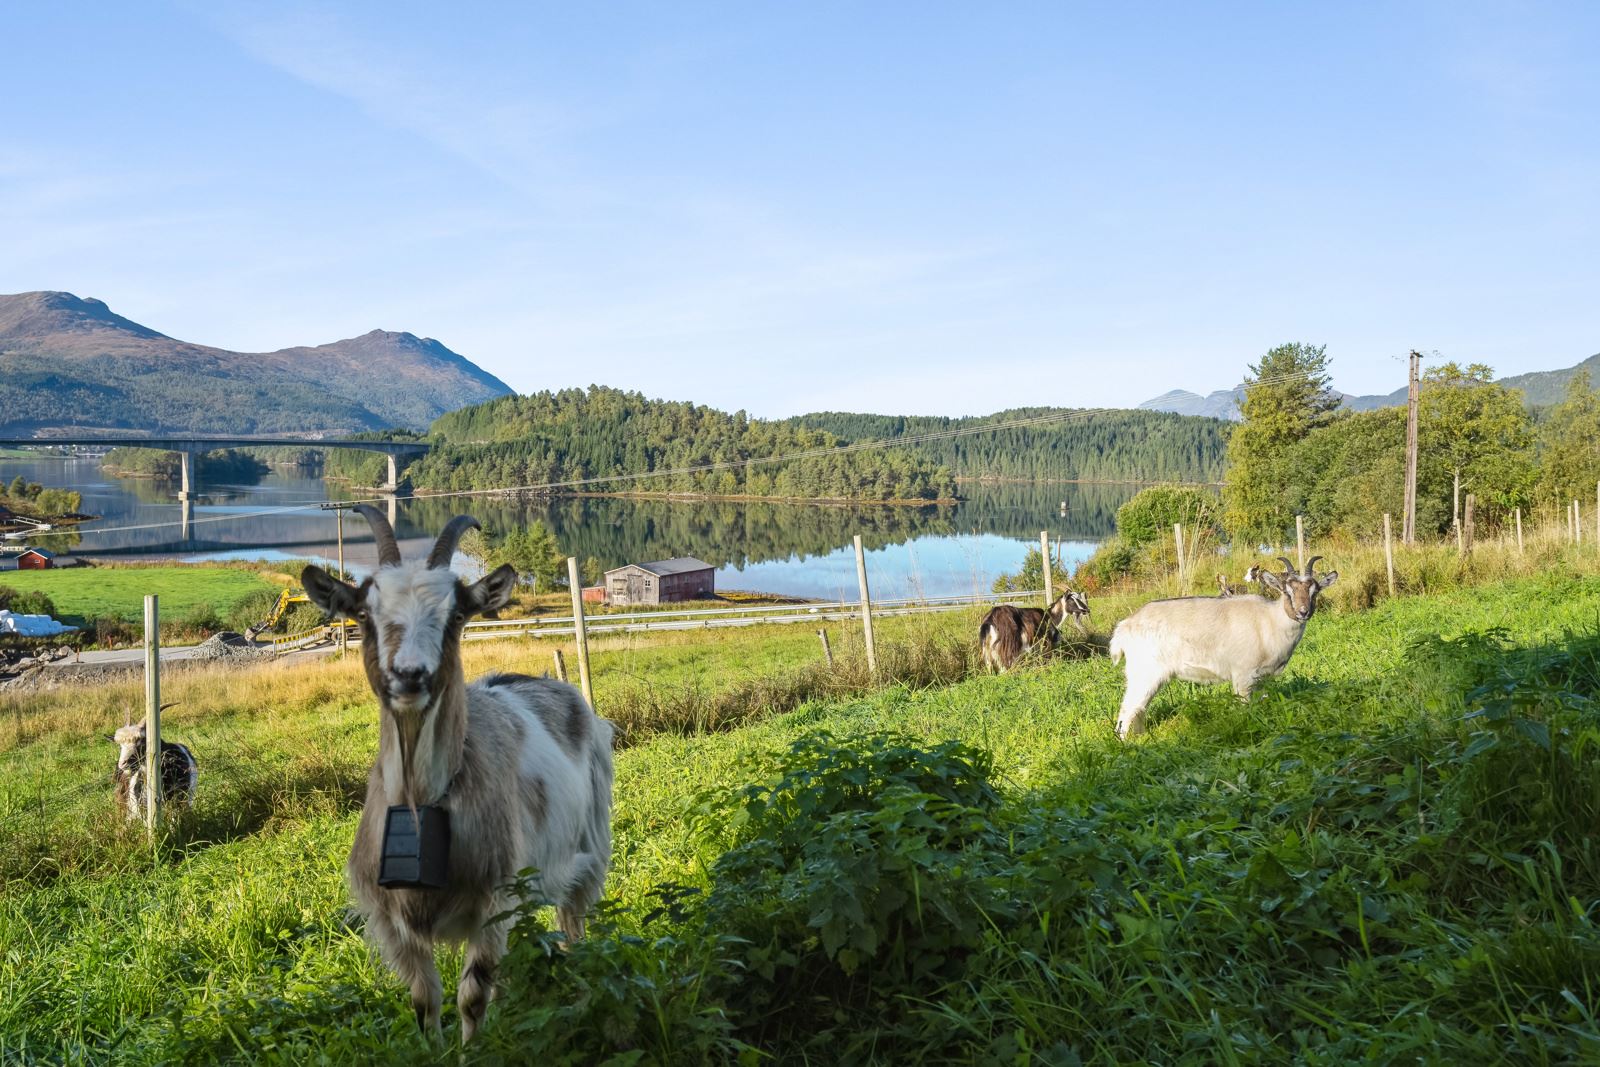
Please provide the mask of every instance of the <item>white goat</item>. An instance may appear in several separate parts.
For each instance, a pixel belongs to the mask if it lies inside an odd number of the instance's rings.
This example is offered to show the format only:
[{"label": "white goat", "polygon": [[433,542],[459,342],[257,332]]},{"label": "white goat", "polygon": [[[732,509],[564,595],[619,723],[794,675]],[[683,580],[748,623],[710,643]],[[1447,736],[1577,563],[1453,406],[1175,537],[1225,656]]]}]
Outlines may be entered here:
[{"label": "white goat", "polygon": [[[308,597],[325,611],[359,623],[364,665],[380,707],[379,749],[346,871],[368,937],[410,989],[412,1004],[423,1032],[439,1031],[442,991],[433,951],[436,940],[468,942],[457,997],[464,1043],[476,1032],[492,997],[495,968],[506,947],[507,923],[489,921],[519,903],[515,879],[527,867],[538,871],[530,896],[555,904],[558,924],[569,940],[582,937],[586,915],[601,894],[611,852],[612,730],[568,684],[521,675],[495,674],[466,685],[460,655],[461,628],[469,617],[505,606],[518,577],[508,565],[467,586],[448,569],[458,540],[477,520],[458,515],[445,527],[425,564],[402,562],[392,529],[382,514],[362,504],[357,509],[374,529],[381,566],[356,588],[311,565],[302,574]],[[449,816],[448,872],[442,889],[382,887],[378,884],[386,818],[390,806],[443,808]]]},{"label": "white goat", "polygon": [[1115,627],[1109,646],[1112,661],[1124,661],[1127,685],[1116,727],[1120,738],[1143,732],[1146,705],[1170,678],[1206,683],[1229,682],[1241,699],[1248,699],[1257,680],[1280,672],[1291,657],[1314,610],[1319,593],[1337,579],[1337,572],[1312,575],[1318,556],[1310,560],[1299,576],[1286,558],[1283,575],[1261,570],[1259,580],[1284,594],[1277,601],[1254,595],[1168,599],[1148,603]]}]

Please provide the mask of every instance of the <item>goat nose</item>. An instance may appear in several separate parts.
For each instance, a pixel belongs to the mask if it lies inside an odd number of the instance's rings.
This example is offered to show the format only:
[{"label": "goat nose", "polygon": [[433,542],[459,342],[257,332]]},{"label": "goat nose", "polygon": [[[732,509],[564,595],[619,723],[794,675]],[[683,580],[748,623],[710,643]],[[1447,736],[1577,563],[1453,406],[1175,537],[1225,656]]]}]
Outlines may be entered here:
[{"label": "goat nose", "polygon": [[395,684],[395,688],[403,692],[419,692],[424,686],[427,673],[424,668],[394,668],[389,672]]}]

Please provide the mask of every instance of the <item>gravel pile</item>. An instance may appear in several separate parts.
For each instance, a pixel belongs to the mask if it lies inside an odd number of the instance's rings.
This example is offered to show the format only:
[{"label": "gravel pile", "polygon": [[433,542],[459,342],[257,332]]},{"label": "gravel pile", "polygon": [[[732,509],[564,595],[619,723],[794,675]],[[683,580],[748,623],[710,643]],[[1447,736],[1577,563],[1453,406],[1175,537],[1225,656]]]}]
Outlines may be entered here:
[{"label": "gravel pile", "polygon": [[214,635],[196,647],[189,658],[198,661],[209,661],[272,658],[272,650],[255,647],[244,635],[230,631],[222,631]]}]

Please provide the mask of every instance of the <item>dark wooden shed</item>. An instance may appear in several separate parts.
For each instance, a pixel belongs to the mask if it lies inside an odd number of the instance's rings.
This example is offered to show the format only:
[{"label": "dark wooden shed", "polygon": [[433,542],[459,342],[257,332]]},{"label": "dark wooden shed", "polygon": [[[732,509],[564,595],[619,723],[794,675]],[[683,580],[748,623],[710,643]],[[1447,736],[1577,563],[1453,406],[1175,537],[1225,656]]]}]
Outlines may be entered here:
[{"label": "dark wooden shed", "polygon": [[640,564],[632,564],[604,572],[604,587],[607,602],[614,605],[656,604],[710,598],[715,595],[713,566],[691,556]]}]

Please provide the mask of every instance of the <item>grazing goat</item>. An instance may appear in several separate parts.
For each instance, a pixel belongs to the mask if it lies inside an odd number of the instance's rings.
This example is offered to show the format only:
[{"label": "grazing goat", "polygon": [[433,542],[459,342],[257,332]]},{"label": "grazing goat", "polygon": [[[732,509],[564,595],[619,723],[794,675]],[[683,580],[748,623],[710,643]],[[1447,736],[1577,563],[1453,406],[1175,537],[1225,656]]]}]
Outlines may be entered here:
[{"label": "grazing goat", "polygon": [[[302,574],[306,594],[324,611],[359,623],[364,667],[379,704],[379,752],[369,774],[366,798],[346,871],[368,937],[410,989],[412,1005],[423,1032],[439,1031],[442,993],[433,950],[438,940],[467,942],[457,997],[464,1043],[474,1035],[492,998],[495,969],[507,946],[507,922],[493,920],[525,899],[555,904],[558,926],[570,941],[582,937],[586,915],[601,895],[611,853],[612,725],[597,716],[576,689],[564,683],[516,674],[492,674],[467,685],[461,661],[461,628],[470,617],[505,606],[517,581],[515,570],[506,564],[469,586],[451,574],[450,563],[461,534],[479,523],[464,514],[449,521],[425,563],[402,561],[392,528],[381,513],[365,505],[356,507],[375,532],[380,566],[357,587],[311,565]],[[448,862],[441,889],[384,887],[379,884],[385,825],[390,806],[442,808],[448,815]],[[515,881],[529,867],[538,873],[532,881]]]},{"label": "grazing goat", "polygon": [[[116,799],[125,809],[128,820],[143,818],[147,802],[147,738],[146,723],[137,723],[119,728],[110,739],[121,747],[113,780]],[[163,739],[160,746],[159,770],[161,799],[164,804],[191,804],[197,784],[197,764],[188,746]]]},{"label": "grazing goat", "polygon": [[1239,697],[1247,700],[1257,680],[1280,672],[1292,655],[1314,610],[1319,593],[1337,579],[1337,571],[1314,577],[1313,568],[1319,557],[1313,557],[1298,576],[1287,559],[1280,558],[1286,567],[1282,575],[1261,571],[1260,581],[1283,594],[1278,601],[1259,596],[1197,597],[1152,601],[1115,626],[1110,644],[1110,659],[1124,661],[1127,684],[1116,729],[1122,738],[1143,732],[1146,705],[1171,677],[1202,683],[1230,682]]},{"label": "grazing goat", "polygon": [[1048,611],[1035,608],[1020,609],[1010,605],[998,605],[990,610],[980,624],[979,636],[980,654],[985,667],[998,672],[1006,670],[1036,645],[1042,645],[1048,651],[1058,647],[1060,640],[1059,627],[1069,615],[1081,631],[1087,632],[1081,619],[1089,614],[1089,605],[1081,593],[1065,592],[1051,604]]}]

